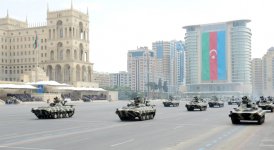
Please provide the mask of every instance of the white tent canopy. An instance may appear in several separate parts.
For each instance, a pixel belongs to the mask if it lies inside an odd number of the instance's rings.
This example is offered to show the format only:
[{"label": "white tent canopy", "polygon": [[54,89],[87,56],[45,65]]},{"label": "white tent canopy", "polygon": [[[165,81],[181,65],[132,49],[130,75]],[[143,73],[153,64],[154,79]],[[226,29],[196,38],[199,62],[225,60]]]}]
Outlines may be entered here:
[{"label": "white tent canopy", "polygon": [[16,84],[0,84],[0,89],[37,89],[37,88],[31,85]]},{"label": "white tent canopy", "polygon": [[63,83],[59,83],[55,81],[37,81],[39,82],[34,82],[28,83],[26,84],[33,85],[42,85],[57,86],[70,86],[67,84]]},{"label": "white tent canopy", "polygon": [[107,91],[101,88],[93,88],[79,87],[56,87],[56,89],[60,90],[64,90],[79,91]]}]

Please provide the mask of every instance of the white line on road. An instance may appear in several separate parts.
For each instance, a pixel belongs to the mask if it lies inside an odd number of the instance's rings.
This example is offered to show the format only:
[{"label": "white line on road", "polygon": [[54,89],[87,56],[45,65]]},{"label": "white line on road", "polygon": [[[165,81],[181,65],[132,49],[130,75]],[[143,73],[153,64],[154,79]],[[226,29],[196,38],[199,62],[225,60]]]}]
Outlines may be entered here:
[{"label": "white line on road", "polygon": [[135,141],[133,140],[135,139],[132,139],[128,140],[118,143],[111,145],[111,147],[113,147],[127,143]]},{"label": "white line on road", "polygon": [[274,147],[274,144],[261,144],[260,147]]},{"label": "white line on road", "polygon": [[53,149],[47,149],[37,148],[23,147],[19,147],[5,146],[0,146],[0,148],[11,149],[19,149],[32,150],[55,150]]}]

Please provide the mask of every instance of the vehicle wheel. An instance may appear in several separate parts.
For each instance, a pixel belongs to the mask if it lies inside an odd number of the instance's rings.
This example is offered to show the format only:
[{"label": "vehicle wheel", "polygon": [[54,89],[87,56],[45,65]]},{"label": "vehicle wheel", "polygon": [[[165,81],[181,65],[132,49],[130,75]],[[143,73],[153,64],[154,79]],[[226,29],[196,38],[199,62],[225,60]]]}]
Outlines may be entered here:
[{"label": "vehicle wheel", "polygon": [[52,117],[54,118],[52,119],[57,119],[58,117],[57,113],[54,113]]},{"label": "vehicle wheel", "polygon": [[63,118],[63,113],[59,113],[58,119],[59,118]]},{"label": "vehicle wheel", "polygon": [[272,113],[274,110],[274,108],[272,108],[271,111]]},{"label": "vehicle wheel", "polygon": [[68,113],[69,117],[72,117],[74,113],[74,111]]},{"label": "vehicle wheel", "polygon": [[68,118],[69,116],[67,112],[65,112],[63,116],[65,117],[63,118]]},{"label": "vehicle wheel", "polygon": [[154,117],[153,113],[152,115],[151,113],[149,116],[149,119],[153,119]]},{"label": "vehicle wheel", "polygon": [[265,119],[265,116],[262,117],[258,119],[258,123],[260,126],[263,122],[264,124]]},{"label": "vehicle wheel", "polygon": [[146,118],[146,116],[144,115],[142,115],[139,117],[140,121],[144,121]]},{"label": "vehicle wheel", "polygon": [[150,115],[148,114],[146,114],[146,120],[149,120],[150,119]]},{"label": "vehicle wheel", "polygon": [[187,108],[188,111],[192,111],[192,109],[191,108]]},{"label": "vehicle wheel", "polygon": [[233,118],[231,117],[232,124],[239,124],[240,122],[240,120],[236,118]]}]

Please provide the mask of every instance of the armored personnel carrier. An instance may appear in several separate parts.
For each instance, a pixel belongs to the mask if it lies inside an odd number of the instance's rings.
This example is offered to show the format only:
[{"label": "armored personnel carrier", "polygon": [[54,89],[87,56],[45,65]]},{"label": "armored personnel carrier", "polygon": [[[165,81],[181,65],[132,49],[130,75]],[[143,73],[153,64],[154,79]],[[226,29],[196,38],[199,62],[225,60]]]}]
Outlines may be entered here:
[{"label": "armored personnel carrier", "polygon": [[66,101],[60,101],[58,97],[55,97],[53,103],[50,103],[50,105],[45,107],[40,107],[34,108],[33,107],[31,111],[36,115],[38,119],[52,119],[63,118],[67,118],[72,117],[75,111],[75,107],[74,109],[73,105],[65,105]]},{"label": "armored personnel carrier", "polygon": [[193,99],[194,100],[192,100],[185,105],[188,111],[193,111],[195,109],[199,109],[201,111],[205,111],[207,108],[207,102],[202,99],[199,99],[199,98],[195,96]]},{"label": "armored personnel carrier", "polygon": [[240,105],[241,101],[240,102],[239,98],[234,98],[234,96],[232,96],[232,98],[228,100],[228,105]]},{"label": "armored personnel carrier", "polygon": [[217,96],[213,96],[212,99],[211,98],[208,102],[209,107],[217,107],[215,106],[220,107],[224,107],[224,102],[216,97]]},{"label": "armored personnel carrier", "polygon": [[269,99],[265,99],[262,95],[260,98],[260,101],[258,103],[258,107],[262,108],[264,110],[270,110],[272,113],[274,110],[274,105],[272,101],[272,99],[268,98]]},{"label": "armored personnel carrier", "polygon": [[240,105],[238,108],[234,108],[234,110],[230,111],[229,117],[231,118],[232,124],[238,124],[242,121],[256,121],[259,125],[263,123],[264,123],[265,119],[265,111],[263,110],[254,103],[253,103],[245,96],[244,96]]},{"label": "armored personnel carrier", "polygon": [[165,107],[172,107],[170,106],[174,107],[178,107],[179,105],[179,101],[175,100],[174,99],[171,95],[169,98],[169,100],[163,101],[164,108]]},{"label": "armored personnel carrier", "polygon": [[149,101],[145,101],[139,97],[135,97],[137,98],[134,98],[134,102],[132,102],[121,108],[117,108],[116,111],[116,113],[119,117],[121,121],[134,120],[139,120],[141,121],[153,119],[156,113],[156,108],[154,108],[154,106],[149,104]]}]

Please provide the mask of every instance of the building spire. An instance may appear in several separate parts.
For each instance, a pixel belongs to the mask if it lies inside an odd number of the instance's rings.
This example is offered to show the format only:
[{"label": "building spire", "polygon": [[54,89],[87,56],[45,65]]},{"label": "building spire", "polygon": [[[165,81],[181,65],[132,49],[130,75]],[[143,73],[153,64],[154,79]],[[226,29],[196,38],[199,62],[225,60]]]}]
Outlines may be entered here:
[{"label": "building spire", "polygon": [[28,20],[26,15],[26,22],[28,25]]},{"label": "building spire", "polygon": [[71,0],[71,11],[73,8],[73,0]]},{"label": "building spire", "polygon": [[47,2],[47,12],[49,12],[49,4]]},{"label": "building spire", "polygon": [[89,15],[88,6],[87,8],[87,15]]}]

